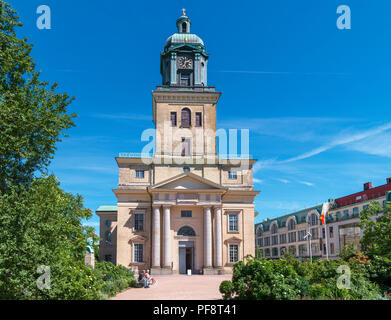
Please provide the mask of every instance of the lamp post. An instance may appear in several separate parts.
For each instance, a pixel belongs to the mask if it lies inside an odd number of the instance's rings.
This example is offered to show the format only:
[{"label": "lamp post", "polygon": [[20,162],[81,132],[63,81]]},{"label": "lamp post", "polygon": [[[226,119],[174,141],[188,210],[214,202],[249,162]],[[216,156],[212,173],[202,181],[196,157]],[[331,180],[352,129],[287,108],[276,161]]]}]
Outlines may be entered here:
[{"label": "lamp post", "polygon": [[312,251],[311,240],[312,236],[309,230],[310,230],[310,224],[308,224],[308,231],[306,235],[305,234],[304,239],[307,239],[308,237],[309,241],[309,245],[310,259],[311,264],[312,262]]}]

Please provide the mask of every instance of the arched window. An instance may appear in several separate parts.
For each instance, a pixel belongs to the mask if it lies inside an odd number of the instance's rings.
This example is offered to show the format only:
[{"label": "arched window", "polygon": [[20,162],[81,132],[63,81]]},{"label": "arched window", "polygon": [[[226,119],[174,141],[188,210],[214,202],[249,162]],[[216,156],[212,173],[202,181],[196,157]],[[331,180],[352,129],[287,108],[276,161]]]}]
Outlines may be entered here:
[{"label": "arched window", "polygon": [[183,22],[182,25],[182,32],[185,33],[187,32],[187,26],[186,22]]},{"label": "arched window", "polygon": [[194,236],[196,235],[194,230],[191,227],[187,226],[183,226],[185,227],[181,227],[178,231],[177,235],[180,236]]},{"label": "arched window", "polygon": [[105,239],[106,243],[111,244],[112,240],[111,237],[111,233],[110,231],[106,231],[105,235]]},{"label": "arched window", "polygon": [[183,172],[190,172],[190,168],[188,166],[184,166],[186,167],[183,167]]},{"label": "arched window", "polygon": [[186,108],[183,108],[181,112],[181,126],[191,126],[191,113],[190,109]]},{"label": "arched window", "polygon": [[311,226],[312,226],[318,225],[318,217],[315,213],[311,215]]},{"label": "arched window", "polygon": [[271,232],[272,234],[276,234],[278,230],[277,225],[274,223],[271,228]]},{"label": "arched window", "polygon": [[296,228],[296,224],[294,220],[295,219],[290,219],[288,225],[288,230],[294,230]]}]

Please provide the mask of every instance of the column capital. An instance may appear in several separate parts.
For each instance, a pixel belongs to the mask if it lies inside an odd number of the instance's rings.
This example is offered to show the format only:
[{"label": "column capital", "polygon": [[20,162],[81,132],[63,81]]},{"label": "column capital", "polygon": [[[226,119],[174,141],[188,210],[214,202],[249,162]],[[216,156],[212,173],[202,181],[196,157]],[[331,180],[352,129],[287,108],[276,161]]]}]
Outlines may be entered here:
[{"label": "column capital", "polygon": [[170,209],[172,205],[168,205],[164,204],[162,205],[163,209]]},{"label": "column capital", "polygon": [[207,209],[211,210],[212,208],[212,206],[208,205],[204,206],[203,205],[204,210],[209,210]]},{"label": "column capital", "polygon": [[152,204],[152,208],[155,208],[153,209],[158,208],[160,209],[161,205],[159,204]]}]

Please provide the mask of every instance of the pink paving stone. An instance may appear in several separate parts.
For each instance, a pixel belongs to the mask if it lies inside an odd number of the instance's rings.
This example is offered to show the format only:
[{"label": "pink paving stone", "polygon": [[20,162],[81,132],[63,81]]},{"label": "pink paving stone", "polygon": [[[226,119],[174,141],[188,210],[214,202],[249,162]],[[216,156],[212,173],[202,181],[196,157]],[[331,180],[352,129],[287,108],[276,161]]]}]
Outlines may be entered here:
[{"label": "pink paving stone", "polygon": [[225,275],[157,275],[153,277],[157,280],[157,284],[150,286],[150,288],[132,288],[123,292],[112,298],[112,300],[215,300],[222,299],[222,296],[219,291],[220,283],[225,280],[232,280],[232,275],[227,274]]}]

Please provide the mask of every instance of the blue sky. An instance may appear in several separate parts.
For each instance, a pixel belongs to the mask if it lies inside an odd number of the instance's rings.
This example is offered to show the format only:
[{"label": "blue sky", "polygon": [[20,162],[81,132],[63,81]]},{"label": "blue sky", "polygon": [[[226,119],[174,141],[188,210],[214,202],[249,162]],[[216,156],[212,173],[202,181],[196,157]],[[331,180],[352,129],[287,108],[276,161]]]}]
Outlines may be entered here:
[{"label": "blue sky", "polygon": [[[256,222],[294,211],[361,190],[363,182],[372,181],[375,186],[385,183],[385,178],[391,176],[391,82],[390,1],[329,0],[325,1],[302,0],[244,1],[135,1],[13,0],[12,4],[18,11],[24,26],[19,33],[35,45],[32,54],[44,80],[59,82],[60,90],[76,97],[69,110],[79,115],[76,124],[58,146],[55,158],[50,168],[66,191],[83,195],[86,207],[96,210],[100,204],[116,204],[116,199],[111,190],[118,184],[118,170],[114,158],[120,152],[140,152],[145,143],[139,140],[143,129],[152,128],[151,90],[161,83],[159,55],[168,37],[176,31],[175,22],[184,6],[192,22],[192,31],[203,39],[210,54],[207,83],[223,93],[217,108],[217,128],[250,128],[250,153],[258,160],[254,172],[256,189],[261,191],[256,201],[256,209],[259,213]],[[50,5],[52,16],[52,30],[40,30],[36,27],[37,7],[43,4]],[[336,28],[337,8],[343,4],[351,6],[351,30],[340,30]],[[98,219],[95,215],[89,224],[98,228]]]}]

